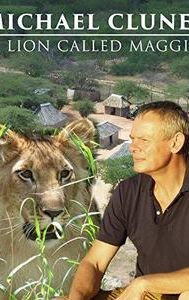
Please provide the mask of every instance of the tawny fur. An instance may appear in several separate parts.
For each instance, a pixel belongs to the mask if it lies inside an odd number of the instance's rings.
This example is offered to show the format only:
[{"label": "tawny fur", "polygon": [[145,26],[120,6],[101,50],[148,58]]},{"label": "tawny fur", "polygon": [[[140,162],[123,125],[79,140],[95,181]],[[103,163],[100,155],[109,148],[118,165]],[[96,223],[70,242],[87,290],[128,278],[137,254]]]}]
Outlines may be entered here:
[{"label": "tawny fur", "polygon": [[[48,210],[63,210],[63,212],[53,219],[63,225],[71,219],[71,218],[84,212],[82,207],[70,200],[77,201],[91,210],[97,210],[91,200],[91,194],[87,180],[66,187],[61,187],[62,183],[59,179],[59,175],[61,171],[68,167],[73,169],[73,173],[69,181],[70,182],[79,180],[88,176],[87,163],[83,156],[71,141],[68,133],[75,132],[88,146],[93,138],[94,132],[94,127],[87,119],[71,123],[71,124],[57,136],[53,137],[48,140],[32,140],[18,135],[10,130],[2,140],[0,147],[1,158],[0,165],[0,264],[0,279],[2,284],[7,285],[6,280],[7,276],[15,267],[39,253],[36,242],[26,238],[22,228],[23,224],[27,222],[34,223],[34,209],[33,200],[26,198],[32,198],[37,206],[36,210],[40,221],[40,225],[41,229],[51,223],[51,218],[43,211]],[[83,240],[79,239],[63,245],[64,243],[81,235],[77,229],[70,224],[65,231],[65,238],[62,240],[54,239],[46,241],[45,255],[54,273],[53,287],[61,287],[63,278],[70,266],[60,257],[67,257],[71,259],[79,259],[84,255]],[[37,258],[17,272],[13,279],[12,286],[12,290],[14,290],[30,281],[38,280],[41,275],[40,269],[41,264],[41,260]],[[20,170],[31,170],[33,174],[34,180],[23,181],[18,175]],[[66,292],[69,287],[68,279],[64,287]],[[8,299],[5,297],[0,294],[0,299]],[[98,223],[97,218],[94,222]]]}]

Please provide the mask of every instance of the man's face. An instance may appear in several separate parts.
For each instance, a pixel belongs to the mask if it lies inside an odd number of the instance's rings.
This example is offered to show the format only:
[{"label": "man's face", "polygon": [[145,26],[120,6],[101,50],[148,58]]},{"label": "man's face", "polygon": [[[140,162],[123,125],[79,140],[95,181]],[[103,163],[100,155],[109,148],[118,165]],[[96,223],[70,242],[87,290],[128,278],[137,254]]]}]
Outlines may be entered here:
[{"label": "man's face", "polygon": [[156,174],[156,172],[163,171],[168,165],[170,161],[172,156],[171,147],[172,139],[166,138],[163,129],[163,122],[157,114],[153,112],[149,112],[144,115],[137,117],[133,123],[133,127],[132,128],[130,138],[131,136],[131,143],[130,150],[133,157],[134,165],[134,169],[136,172],[149,174],[150,175]]}]

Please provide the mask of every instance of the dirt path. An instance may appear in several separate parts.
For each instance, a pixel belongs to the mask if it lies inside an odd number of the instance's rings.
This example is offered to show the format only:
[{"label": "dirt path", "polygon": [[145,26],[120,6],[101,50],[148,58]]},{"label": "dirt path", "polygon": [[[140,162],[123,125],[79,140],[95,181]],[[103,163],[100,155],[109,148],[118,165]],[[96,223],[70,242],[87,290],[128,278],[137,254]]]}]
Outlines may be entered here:
[{"label": "dirt path", "polygon": [[21,74],[24,74],[24,72],[15,70],[14,69],[10,69],[5,67],[0,66],[0,72],[5,73]]}]

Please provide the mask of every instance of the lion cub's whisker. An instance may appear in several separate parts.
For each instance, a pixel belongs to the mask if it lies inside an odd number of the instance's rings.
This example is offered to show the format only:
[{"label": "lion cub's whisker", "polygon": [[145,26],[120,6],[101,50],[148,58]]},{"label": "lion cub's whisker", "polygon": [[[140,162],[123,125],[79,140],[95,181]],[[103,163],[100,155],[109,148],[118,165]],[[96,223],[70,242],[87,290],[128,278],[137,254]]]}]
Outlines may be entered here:
[{"label": "lion cub's whisker", "polygon": [[19,225],[14,228],[9,227],[11,228],[9,228],[10,230],[2,234],[2,236],[9,235],[7,234],[12,234],[14,231],[14,234],[16,230],[22,228],[22,225]]},{"label": "lion cub's whisker", "polygon": [[11,217],[7,218],[4,218],[0,220],[0,222],[6,221],[7,220],[20,219],[20,217]]},{"label": "lion cub's whisker", "polygon": [[30,224],[30,225],[26,230],[26,232],[25,233],[27,237],[29,233],[30,234],[35,228],[36,227],[32,224]]},{"label": "lion cub's whisker", "polygon": [[30,228],[26,230],[26,237],[28,238],[31,233],[35,232],[35,226],[32,224]]},{"label": "lion cub's whisker", "polygon": [[14,229],[20,226],[22,226],[22,223],[20,223],[10,226],[2,228],[0,228],[0,231],[3,231],[9,229]]},{"label": "lion cub's whisker", "polygon": [[[19,239],[17,238],[20,243],[21,241],[21,240],[25,238],[25,235],[23,234],[22,233]],[[24,242],[26,243],[25,239]]]},{"label": "lion cub's whisker", "polygon": [[[25,236],[23,233],[22,227],[20,231],[20,228],[16,228],[15,232],[14,230],[14,235],[13,242],[16,242],[16,244],[18,240],[20,242],[22,238],[26,237]],[[26,243],[25,239],[24,241],[24,245]]]}]

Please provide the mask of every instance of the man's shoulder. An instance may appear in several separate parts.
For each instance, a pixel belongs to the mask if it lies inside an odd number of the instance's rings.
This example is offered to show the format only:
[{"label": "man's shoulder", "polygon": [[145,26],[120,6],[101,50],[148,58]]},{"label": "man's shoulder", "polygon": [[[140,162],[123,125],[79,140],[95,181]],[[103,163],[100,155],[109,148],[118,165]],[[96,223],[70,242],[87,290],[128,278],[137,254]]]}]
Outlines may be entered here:
[{"label": "man's shoulder", "polygon": [[124,187],[123,188],[134,186],[136,188],[138,186],[145,186],[151,184],[152,180],[152,178],[148,175],[142,173],[138,173],[128,178],[123,180],[119,183],[120,187]]}]

